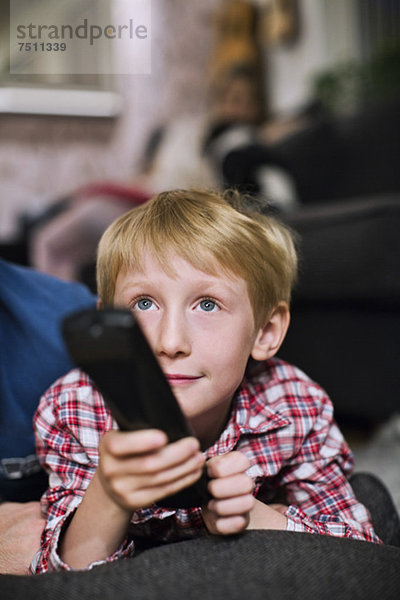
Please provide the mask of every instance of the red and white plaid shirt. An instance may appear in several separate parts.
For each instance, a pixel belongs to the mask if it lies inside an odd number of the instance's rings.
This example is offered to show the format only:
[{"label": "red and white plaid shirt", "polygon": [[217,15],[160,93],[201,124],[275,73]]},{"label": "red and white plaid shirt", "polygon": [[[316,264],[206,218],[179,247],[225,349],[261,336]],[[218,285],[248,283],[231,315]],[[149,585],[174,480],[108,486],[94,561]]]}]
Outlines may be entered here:
[{"label": "red and white plaid shirt", "polygon": [[[262,495],[263,501],[270,502],[279,490],[283,490],[290,506],[286,512],[287,530],[322,534],[378,542],[367,509],[357,501],[347,479],[353,467],[352,455],[333,419],[333,407],[325,392],[298,369],[278,359],[250,365],[234,400],[230,419],[219,439],[206,452],[207,459],[237,449],[247,455],[252,464],[247,473],[254,479],[254,495]],[[32,563],[32,571],[37,573],[63,568],[68,569],[57,554],[58,539],[65,523],[79,504],[98,465],[98,448],[101,435],[116,426],[101,396],[89,378],[82,371],[75,369],[54,383],[41,399],[34,421],[39,461],[50,474],[49,488],[42,498],[42,506],[47,515],[47,523],[42,539],[42,547]],[[132,535],[150,537],[154,540],[171,541],[204,535],[206,531],[201,514],[201,508],[172,510],[154,506],[134,513],[125,543],[107,561],[131,555],[134,550]]]}]

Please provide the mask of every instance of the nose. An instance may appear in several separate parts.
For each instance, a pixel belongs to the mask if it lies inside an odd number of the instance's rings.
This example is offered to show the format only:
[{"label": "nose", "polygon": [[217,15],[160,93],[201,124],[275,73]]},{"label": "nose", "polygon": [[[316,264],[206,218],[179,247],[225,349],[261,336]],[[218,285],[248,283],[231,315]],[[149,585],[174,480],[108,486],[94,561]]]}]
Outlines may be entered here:
[{"label": "nose", "polygon": [[172,358],[189,355],[191,351],[191,346],[190,335],[188,327],[184,317],[176,312],[170,311],[166,311],[158,323],[158,330],[156,336],[155,352],[159,356],[166,356]]}]

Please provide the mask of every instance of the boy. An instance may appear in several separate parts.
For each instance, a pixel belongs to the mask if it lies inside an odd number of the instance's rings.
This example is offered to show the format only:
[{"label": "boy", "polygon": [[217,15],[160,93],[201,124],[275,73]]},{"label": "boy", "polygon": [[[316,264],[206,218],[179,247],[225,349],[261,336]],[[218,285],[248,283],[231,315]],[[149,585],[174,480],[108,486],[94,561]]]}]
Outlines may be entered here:
[{"label": "boy", "polygon": [[[154,541],[172,541],[210,533],[226,535],[253,528],[312,532],[379,542],[365,508],[357,501],[346,479],[352,465],[351,454],[334,422],[331,403],[322,389],[297,369],[275,358],[289,324],[290,291],[296,275],[296,254],[289,232],[271,218],[247,214],[229,204],[221,195],[206,192],[177,190],[160,194],[119,218],[105,232],[99,244],[97,267],[99,304],[129,307],[137,317],[196,436],[169,444],[163,431],[118,432],[98,390],[85,374],[76,369],[57,381],[42,398],[35,419],[38,456],[50,475],[50,488],[42,500],[49,517],[40,550],[32,568],[37,572],[55,569],[81,569],[129,555],[134,551],[134,538],[149,537]],[[193,483],[200,475],[205,462],[210,480],[209,489],[213,498],[206,507],[175,511],[158,507],[157,502]],[[290,506],[270,504],[279,490],[284,492]]]}]

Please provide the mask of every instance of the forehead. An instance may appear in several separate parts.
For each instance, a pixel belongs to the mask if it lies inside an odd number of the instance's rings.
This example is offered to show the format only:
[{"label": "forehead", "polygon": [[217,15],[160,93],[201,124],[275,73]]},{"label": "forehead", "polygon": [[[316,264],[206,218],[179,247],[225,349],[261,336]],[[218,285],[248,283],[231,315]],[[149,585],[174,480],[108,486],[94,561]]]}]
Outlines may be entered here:
[{"label": "forehead", "polygon": [[237,293],[247,292],[247,285],[244,279],[225,269],[214,259],[206,264],[208,268],[202,268],[176,253],[170,252],[161,259],[148,250],[142,256],[140,261],[121,270],[118,274],[116,282],[116,293],[120,293],[125,289],[144,284],[164,285],[173,285],[177,283],[185,287],[192,285],[200,287],[205,286],[218,288],[225,288],[228,292]]}]

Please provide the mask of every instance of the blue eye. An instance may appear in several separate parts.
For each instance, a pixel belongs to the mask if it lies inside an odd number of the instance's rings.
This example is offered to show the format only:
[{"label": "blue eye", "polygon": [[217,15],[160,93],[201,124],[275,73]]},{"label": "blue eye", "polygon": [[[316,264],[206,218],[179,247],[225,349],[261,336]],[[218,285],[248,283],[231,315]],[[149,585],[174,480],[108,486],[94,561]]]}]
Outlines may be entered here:
[{"label": "blue eye", "polygon": [[217,305],[213,300],[209,299],[204,299],[199,303],[199,307],[200,307],[202,311],[209,312],[214,312],[220,308]]},{"label": "blue eye", "polygon": [[153,301],[148,298],[142,298],[137,301],[134,308],[138,310],[143,311],[154,310],[155,308]]}]

